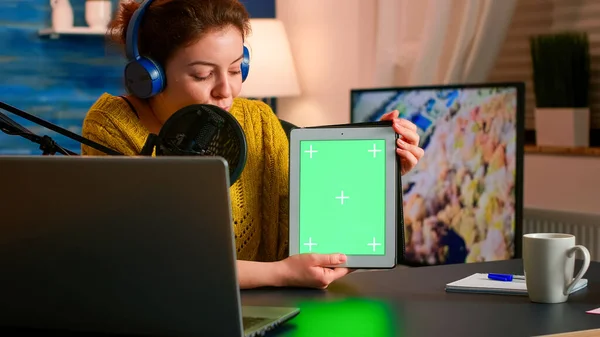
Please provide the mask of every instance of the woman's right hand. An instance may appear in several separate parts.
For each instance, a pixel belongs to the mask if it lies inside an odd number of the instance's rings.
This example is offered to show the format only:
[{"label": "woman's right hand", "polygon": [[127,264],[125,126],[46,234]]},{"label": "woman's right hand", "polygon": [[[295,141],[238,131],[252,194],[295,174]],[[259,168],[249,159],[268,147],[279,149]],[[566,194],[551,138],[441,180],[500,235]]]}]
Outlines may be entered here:
[{"label": "woman's right hand", "polygon": [[290,256],[276,263],[280,264],[282,280],[282,286],[289,287],[306,287],[324,289],[328,287],[330,283],[350,273],[352,270],[342,267],[331,268],[326,266],[333,266],[343,264],[347,259],[344,254],[321,254],[307,253]]}]

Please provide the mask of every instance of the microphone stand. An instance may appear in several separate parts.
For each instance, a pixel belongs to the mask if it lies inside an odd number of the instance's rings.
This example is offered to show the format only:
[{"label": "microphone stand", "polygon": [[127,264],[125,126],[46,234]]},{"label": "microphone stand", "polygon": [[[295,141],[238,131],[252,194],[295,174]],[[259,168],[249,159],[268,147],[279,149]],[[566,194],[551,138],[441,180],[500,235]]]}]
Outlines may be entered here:
[{"label": "microphone stand", "polygon": [[9,135],[17,135],[29,140],[40,145],[40,150],[43,150],[43,155],[53,155],[59,153],[69,156],[77,154],[67,149],[65,149],[59,145],[50,137],[46,135],[40,136],[35,134],[0,112],[0,130]]},{"label": "microphone stand", "polygon": [[[0,108],[10,112],[18,116],[56,132],[62,135],[86,145],[109,155],[124,155],[120,153],[102,145],[91,141],[85,138],[51,123],[29,114],[21,110],[0,101]],[[41,145],[42,150],[50,154],[55,150],[62,153],[64,152],[70,155],[78,155],[75,153],[59,147],[49,136],[40,137],[35,135],[12,120],[9,124],[10,119],[1,113],[0,122],[2,127],[2,131],[8,134],[17,134]],[[16,129],[18,131],[14,133]]]}]

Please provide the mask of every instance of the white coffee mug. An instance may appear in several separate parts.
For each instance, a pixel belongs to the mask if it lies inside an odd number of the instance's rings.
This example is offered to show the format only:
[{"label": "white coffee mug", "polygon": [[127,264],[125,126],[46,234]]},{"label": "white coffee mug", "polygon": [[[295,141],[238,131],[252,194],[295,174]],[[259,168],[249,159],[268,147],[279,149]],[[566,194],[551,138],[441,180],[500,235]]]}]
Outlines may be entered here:
[{"label": "white coffee mug", "polygon": [[[590,255],[588,249],[581,245],[576,245],[575,236],[570,234],[554,233],[534,233],[523,235],[523,263],[527,289],[530,301],[540,303],[561,303],[567,301],[569,295],[573,288],[586,272],[590,263]],[[582,267],[573,279],[575,258],[577,250],[581,252],[584,258]]]}]

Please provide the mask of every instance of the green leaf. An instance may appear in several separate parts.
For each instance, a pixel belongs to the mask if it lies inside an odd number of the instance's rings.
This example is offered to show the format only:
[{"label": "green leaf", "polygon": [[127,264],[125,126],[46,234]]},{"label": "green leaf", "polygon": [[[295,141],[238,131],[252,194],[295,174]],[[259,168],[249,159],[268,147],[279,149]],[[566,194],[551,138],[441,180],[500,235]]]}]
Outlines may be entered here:
[{"label": "green leaf", "polygon": [[567,32],[539,35],[530,38],[530,51],[533,70],[533,77],[536,106],[540,108],[565,107],[588,107],[589,99],[590,73],[590,59],[588,35],[584,32]]}]

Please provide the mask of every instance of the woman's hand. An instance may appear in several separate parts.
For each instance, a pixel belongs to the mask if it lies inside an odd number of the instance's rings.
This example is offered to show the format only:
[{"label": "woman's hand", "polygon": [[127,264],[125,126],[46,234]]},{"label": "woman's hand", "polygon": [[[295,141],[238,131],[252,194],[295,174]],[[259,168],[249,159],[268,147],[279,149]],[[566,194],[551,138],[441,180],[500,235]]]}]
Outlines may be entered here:
[{"label": "woman's hand", "polygon": [[405,119],[398,118],[399,112],[396,110],[387,113],[381,117],[380,121],[388,120],[392,120],[395,132],[401,136],[397,141],[397,147],[396,151],[401,160],[401,176],[407,173],[415,167],[424,154],[424,150],[419,147],[419,140],[420,138],[418,134],[416,125]]},{"label": "woman's hand", "polygon": [[306,287],[324,289],[328,287],[330,283],[350,273],[351,269],[340,267],[333,268],[325,267],[343,264],[346,260],[346,256],[342,254],[319,254],[310,253],[306,254],[300,254],[291,256],[277,263],[280,270],[282,279],[281,286],[290,287]]}]

